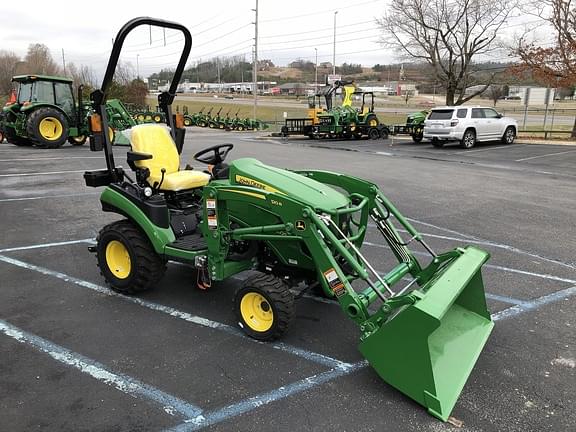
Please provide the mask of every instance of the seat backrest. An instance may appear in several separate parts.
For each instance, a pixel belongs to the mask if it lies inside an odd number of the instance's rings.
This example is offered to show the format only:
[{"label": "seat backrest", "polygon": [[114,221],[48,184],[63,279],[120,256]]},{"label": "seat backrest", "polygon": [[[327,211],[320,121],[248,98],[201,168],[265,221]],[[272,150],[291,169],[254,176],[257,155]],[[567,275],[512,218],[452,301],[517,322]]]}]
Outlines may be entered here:
[{"label": "seat backrest", "polygon": [[137,167],[150,169],[150,178],[161,178],[161,168],[166,169],[166,174],[170,174],[178,171],[180,163],[179,155],[174,142],[169,132],[164,126],[144,124],[135,126],[131,128],[131,146],[133,151],[153,155],[152,159],[134,162]]}]

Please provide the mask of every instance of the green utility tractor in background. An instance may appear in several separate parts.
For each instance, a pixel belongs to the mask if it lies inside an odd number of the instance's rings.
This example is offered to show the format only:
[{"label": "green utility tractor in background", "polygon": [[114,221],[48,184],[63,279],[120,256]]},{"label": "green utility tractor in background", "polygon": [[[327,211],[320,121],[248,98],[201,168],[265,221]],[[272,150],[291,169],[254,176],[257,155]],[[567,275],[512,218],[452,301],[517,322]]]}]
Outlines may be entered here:
[{"label": "green utility tractor in background", "polygon": [[35,75],[20,75],[12,78],[13,82],[17,84],[17,98],[14,103],[6,105],[3,109],[4,119],[2,128],[9,143],[21,146],[35,145],[39,147],[52,148],[60,147],[67,141],[74,145],[81,145],[85,143],[88,133],[86,114],[82,102],[82,87],[78,87],[77,101],[74,96],[71,79],[62,77]]},{"label": "green utility tractor in background", "polygon": [[[29,146],[34,145],[45,148],[57,148],[61,146],[67,141],[76,146],[84,144],[89,134],[87,118],[91,111],[91,106],[82,100],[83,85],[78,86],[76,100],[72,91],[72,80],[67,78],[37,75],[23,75],[13,77],[12,81],[18,84],[16,101],[5,106],[0,119],[0,130],[4,131],[8,142],[20,146]],[[108,119],[109,133],[112,141],[117,144],[128,144],[124,137],[115,133],[137,125],[122,102],[117,99],[110,99],[105,102]]]},{"label": "green utility tractor in background", "polygon": [[[374,183],[343,174],[317,170],[288,170],[269,166],[251,157],[225,162],[233,144],[218,145],[196,152],[194,159],[211,167],[205,171],[181,168],[180,156],[186,131],[181,115],[172,116],[171,106],[191,48],[191,33],[181,24],[148,18],[137,18],[124,25],[116,37],[101,89],[92,92],[91,151],[104,151],[107,168],[83,174],[88,187],[105,187],[100,197],[103,211],[120,214],[123,218],[102,228],[91,251],[95,252],[101,272],[112,289],[123,294],[138,294],[154,288],[165,272],[168,259],[189,264],[197,269],[196,285],[204,290],[241,272],[249,271],[249,276],[234,293],[234,309],[240,328],[250,337],[266,342],[283,336],[295,315],[295,290],[317,287],[340,304],[343,315],[358,325],[360,343],[359,348],[375,371],[388,383],[426,407],[431,414],[446,421],[493,327],[485,298],[481,270],[489,254],[471,245],[437,254]],[[108,121],[104,104],[124,40],[131,30],[141,25],[165,27],[183,32],[184,48],[169,89],[157,97],[168,122],[168,129],[158,125],[139,125],[132,128],[131,148],[126,155],[131,174],[115,165],[112,145],[105,131]],[[361,250],[371,224],[381,235],[382,253],[397,263],[388,272],[377,271]],[[427,263],[418,260],[409,246],[416,242],[430,255]],[[375,417],[391,411],[375,410]],[[223,296],[223,291],[216,290],[213,296]],[[337,336],[338,324],[330,325]]]},{"label": "green utility tractor in background", "polygon": [[[374,93],[358,91],[352,81],[337,81],[331,86],[326,88],[320,95],[326,99],[326,109],[318,111],[311,107],[307,119],[286,119],[285,124],[280,131],[283,136],[296,135],[305,135],[312,139],[323,138],[342,138],[346,139],[367,137],[371,139],[386,139],[390,132],[388,126],[381,124],[374,110]],[[341,106],[332,107],[336,91],[341,88],[343,89],[343,101]],[[353,107],[353,101],[355,97],[362,100],[361,107]]]}]

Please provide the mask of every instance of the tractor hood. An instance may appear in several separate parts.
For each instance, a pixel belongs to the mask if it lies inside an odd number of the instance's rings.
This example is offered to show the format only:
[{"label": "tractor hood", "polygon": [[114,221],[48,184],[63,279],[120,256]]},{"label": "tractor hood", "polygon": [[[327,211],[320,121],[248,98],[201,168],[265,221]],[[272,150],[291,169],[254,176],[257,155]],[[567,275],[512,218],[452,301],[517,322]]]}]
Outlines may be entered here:
[{"label": "tractor hood", "polygon": [[344,207],[349,204],[349,200],[345,195],[322,183],[296,173],[283,169],[268,166],[253,158],[243,158],[233,161],[230,165],[230,180],[232,184],[248,186],[271,192],[276,192],[300,201],[315,209],[324,210],[332,210]]}]

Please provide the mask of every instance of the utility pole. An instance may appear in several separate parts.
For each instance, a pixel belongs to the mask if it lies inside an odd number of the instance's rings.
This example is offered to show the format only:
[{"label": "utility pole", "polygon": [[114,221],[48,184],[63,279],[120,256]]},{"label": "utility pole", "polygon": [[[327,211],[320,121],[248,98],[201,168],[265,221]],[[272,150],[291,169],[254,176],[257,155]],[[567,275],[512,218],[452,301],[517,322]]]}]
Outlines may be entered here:
[{"label": "utility pole", "polygon": [[337,74],[336,73],[336,18],[338,11],[335,11],[334,14],[334,22],[333,41],[333,75]]},{"label": "utility pole", "polygon": [[62,58],[63,70],[63,74],[66,75],[66,66],[64,50],[62,47]]},{"label": "utility pole", "polygon": [[315,49],[315,95],[318,91],[318,52],[317,48],[313,48]]},{"label": "utility pole", "polygon": [[255,35],[254,54],[253,77],[253,91],[254,96],[253,113],[253,117],[254,121],[256,120],[257,104],[257,96],[258,90],[257,85],[257,81],[258,47],[258,0],[256,0],[256,4],[253,10],[255,13],[255,23],[254,21],[255,28]]},{"label": "utility pole", "polygon": [[137,79],[140,79],[139,70],[139,54],[136,55],[137,71]]},{"label": "utility pole", "polygon": [[219,87],[218,85],[218,92],[221,93],[222,91],[221,81],[220,70],[220,64],[219,57],[217,57],[217,74]]}]

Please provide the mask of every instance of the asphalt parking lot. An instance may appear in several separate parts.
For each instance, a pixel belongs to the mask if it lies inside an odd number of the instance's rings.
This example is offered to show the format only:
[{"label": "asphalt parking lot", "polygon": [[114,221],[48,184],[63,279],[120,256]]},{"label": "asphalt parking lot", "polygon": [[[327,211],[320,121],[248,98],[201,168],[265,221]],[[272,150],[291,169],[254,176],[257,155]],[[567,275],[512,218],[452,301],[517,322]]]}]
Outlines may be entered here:
[{"label": "asphalt parking lot", "polygon": [[[541,145],[484,145],[466,152],[454,146],[441,149],[400,140],[344,142],[269,139],[251,134],[189,129],[182,159],[201,169],[191,157],[197,150],[228,141],[236,145],[229,158],[250,156],[280,167],[329,169],[371,179],[383,190],[438,252],[469,243],[487,250],[493,255],[483,271],[488,301],[496,326],[452,413],[457,426],[431,418],[424,409],[380,380],[366,364],[357,349],[359,331],[332,302],[308,296],[298,301],[294,323],[282,341],[262,345],[239,333],[232,312],[232,296],[238,278],[204,291],[196,290],[194,270],[173,263],[155,290],[138,297],[121,297],[106,288],[93,256],[87,249],[102,226],[120,217],[101,212],[97,189],[86,188],[81,173],[104,166],[103,156],[84,147],[44,150],[0,144],[0,216],[3,224],[0,249],[0,431],[192,431],[201,429],[219,431],[378,431],[566,431],[575,429],[576,347],[576,270],[574,225],[576,220],[576,147]],[[366,256],[380,270],[390,269],[392,259],[373,229],[367,237]],[[125,148],[117,148],[117,165],[123,162]]]}]

